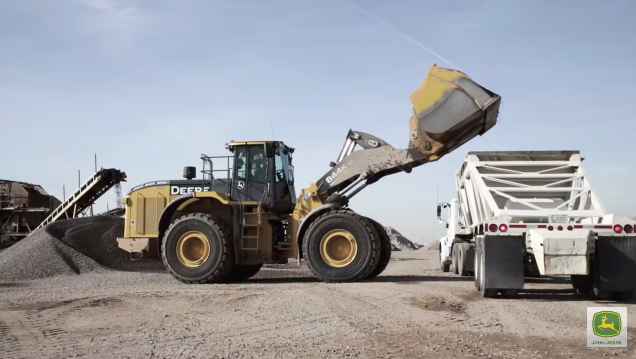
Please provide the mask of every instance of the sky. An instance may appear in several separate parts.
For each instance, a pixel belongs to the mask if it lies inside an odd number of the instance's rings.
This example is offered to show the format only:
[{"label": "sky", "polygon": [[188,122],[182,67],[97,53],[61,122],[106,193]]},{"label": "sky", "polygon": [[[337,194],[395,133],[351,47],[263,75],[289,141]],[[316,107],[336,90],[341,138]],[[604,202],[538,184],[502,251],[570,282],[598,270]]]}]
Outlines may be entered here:
[{"label": "sky", "polygon": [[[636,93],[634,1],[534,1],[302,0],[39,0],[4,0],[0,2],[0,140],[3,153],[0,178],[41,184],[49,193],[61,198],[63,185],[67,195],[77,187],[78,169],[84,182],[93,171],[95,153],[98,167],[122,169],[129,176],[123,191],[147,181],[181,178],[183,166],[201,166],[200,154],[227,155],[224,144],[232,140],[278,139],[295,148],[294,159],[297,192],[323,176],[338,154],[349,129],[375,134],[397,148],[408,146],[408,121],[413,109],[408,97],[419,86],[432,64],[459,69],[481,85],[503,97],[497,126],[433,164],[384,178],[352,198],[351,208],[401,232],[415,242],[428,242],[444,235],[445,229],[435,218],[436,203],[455,196],[454,175],[468,151],[555,150],[581,150],[587,174],[609,213],[636,215],[635,151],[636,127],[635,109]],[[112,190],[97,203],[96,211],[116,205]]]}]

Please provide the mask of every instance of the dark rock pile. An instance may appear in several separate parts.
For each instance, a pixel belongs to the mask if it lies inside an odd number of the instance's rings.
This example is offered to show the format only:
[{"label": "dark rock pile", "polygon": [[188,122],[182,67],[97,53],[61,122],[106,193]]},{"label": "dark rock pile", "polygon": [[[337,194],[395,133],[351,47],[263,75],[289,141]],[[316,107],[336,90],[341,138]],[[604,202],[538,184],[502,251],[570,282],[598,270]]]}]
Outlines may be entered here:
[{"label": "dark rock pile", "polygon": [[161,270],[162,266],[161,262],[156,259],[144,258],[138,261],[131,261],[129,253],[118,248],[116,238],[123,236],[124,222],[123,218],[105,217],[85,217],[58,221],[48,225],[0,253],[0,281],[14,281],[38,279],[60,275],[75,275],[90,272],[112,270],[137,271],[144,270]]}]

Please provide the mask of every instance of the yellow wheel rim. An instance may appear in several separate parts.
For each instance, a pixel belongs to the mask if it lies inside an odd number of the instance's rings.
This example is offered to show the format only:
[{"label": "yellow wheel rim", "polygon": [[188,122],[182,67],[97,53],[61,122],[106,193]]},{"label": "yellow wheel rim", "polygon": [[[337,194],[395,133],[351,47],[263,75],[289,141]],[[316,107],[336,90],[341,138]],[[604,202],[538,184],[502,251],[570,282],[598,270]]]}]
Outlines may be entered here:
[{"label": "yellow wheel rim", "polygon": [[179,239],[177,243],[177,255],[182,264],[188,267],[199,267],[210,257],[210,245],[209,241],[205,235],[196,231],[191,231],[183,234]]},{"label": "yellow wheel rim", "polygon": [[354,236],[348,231],[340,229],[330,231],[323,236],[320,243],[320,254],[324,261],[331,266],[336,267],[344,267],[352,263],[357,254],[357,243]]}]

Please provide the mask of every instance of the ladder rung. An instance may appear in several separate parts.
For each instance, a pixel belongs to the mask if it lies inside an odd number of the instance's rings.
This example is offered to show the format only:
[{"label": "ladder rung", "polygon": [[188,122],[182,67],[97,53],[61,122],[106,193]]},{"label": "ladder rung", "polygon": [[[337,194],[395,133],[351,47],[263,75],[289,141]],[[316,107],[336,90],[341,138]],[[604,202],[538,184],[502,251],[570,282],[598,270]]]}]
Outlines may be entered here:
[{"label": "ladder rung", "polygon": [[258,236],[245,236],[244,234],[243,238],[256,238],[257,240]]},{"label": "ladder rung", "polygon": [[243,226],[248,227],[257,227],[260,225],[258,224],[248,224],[244,223]]}]

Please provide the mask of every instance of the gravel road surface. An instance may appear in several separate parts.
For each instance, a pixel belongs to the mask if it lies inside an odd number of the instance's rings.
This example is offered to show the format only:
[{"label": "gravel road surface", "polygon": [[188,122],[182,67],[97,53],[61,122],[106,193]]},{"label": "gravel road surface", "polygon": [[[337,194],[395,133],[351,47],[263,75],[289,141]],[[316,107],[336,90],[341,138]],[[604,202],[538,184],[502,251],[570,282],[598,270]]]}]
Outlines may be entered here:
[{"label": "gravel road surface", "polygon": [[184,285],[162,271],[140,273],[116,271],[90,272],[86,274],[58,276],[41,280],[0,283],[0,357],[5,358],[325,358],[595,358],[601,357],[636,358],[636,330],[628,328],[628,348],[586,348],[586,306],[627,306],[630,323],[636,322],[636,304],[598,303],[575,296],[567,280],[559,278],[534,279],[518,299],[484,299],[475,291],[472,278],[457,277],[437,271],[437,250],[395,252],[386,271],[374,281],[345,284],[327,284],[315,281],[307,268],[292,265],[265,268],[252,280],[241,284],[203,285]]}]

